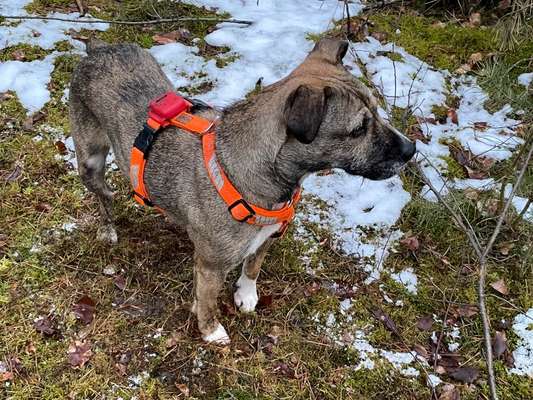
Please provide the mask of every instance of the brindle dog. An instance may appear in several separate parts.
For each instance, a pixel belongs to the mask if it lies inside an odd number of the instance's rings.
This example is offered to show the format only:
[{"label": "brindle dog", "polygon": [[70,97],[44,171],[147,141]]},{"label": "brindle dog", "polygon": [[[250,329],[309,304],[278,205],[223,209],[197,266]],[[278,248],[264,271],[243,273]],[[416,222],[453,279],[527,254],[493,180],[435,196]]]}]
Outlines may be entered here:
[{"label": "brindle dog", "polygon": [[[208,109],[198,113],[208,119],[220,118],[216,130],[216,156],[231,181],[248,202],[269,209],[287,201],[308,174],[325,169],[336,168],[374,180],[385,179],[394,175],[415,153],[415,145],[378,116],[376,100],[367,88],[344,68],[342,61],[349,43],[332,39],[320,40],[304,61],[290,75],[248,99],[236,103],[220,112]],[[194,301],[192,310],[197,316],[199,329],[207,342],[229,343],[229,336],[217,319],[217,299],[228,271],[243,262],[242,273],[236,284],[235,303],[244,312],[253,311],[257,303],[256,281],[267,250],[273,241],[270,236],[278,230],[278,225],[261,227],[235,221],[209,179],[202,157],[201,139],[197,136],[170,126],[160,134],[151,151],[145,173],[145,181],[153,202],[165,210],[166,215],[174,222],[185,227],[194,245]],[[104,181],[105,159],[111,147],[121,172],[128,177],[132,144],[147,117],[147,106],[151,100],[174,88],[152,56],[138,46],[130,44],[108,45],[101,42],[91,42],[88,46],[88,56],[82,59],[73,75],[70,93],[70,117],[81,179],[85,185],[98,198],[102,223],[98,234],[101,239],[116,243],[117,237],[112,218],[112,193]]]}]

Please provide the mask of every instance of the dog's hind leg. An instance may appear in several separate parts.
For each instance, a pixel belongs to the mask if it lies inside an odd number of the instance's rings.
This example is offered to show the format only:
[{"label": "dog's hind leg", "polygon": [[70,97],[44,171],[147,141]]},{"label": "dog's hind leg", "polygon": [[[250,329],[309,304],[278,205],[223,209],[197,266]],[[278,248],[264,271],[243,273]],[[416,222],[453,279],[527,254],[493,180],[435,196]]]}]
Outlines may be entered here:
[{"label": "dog's hind leg", "polygon": [[273,239],[267,239],[257,250],[255,253],[245,258],[242,269],[241,275],[235,284],[237,288],[234,294],[234,302],[241,312],[253,312],[258,302],[258,297],[256,284],[258,276],[260,272],[263,261],[269,248],[274,241]]},{"label": "dog's hind leg", "polygon": [[107,137],[100,127],[94,115],[80,102],[75,99],[71,99],[71,134],[74,141],[79,174],[86,188],[96,196],[99,204],[99,211],[102,223],[98,231],[98,239],[112,243],[117,243],[117,234],[113,224],[112,213],[112,204],[113,194],[109,187],[105,181],[105,161],[110,149],[109,141]]}]

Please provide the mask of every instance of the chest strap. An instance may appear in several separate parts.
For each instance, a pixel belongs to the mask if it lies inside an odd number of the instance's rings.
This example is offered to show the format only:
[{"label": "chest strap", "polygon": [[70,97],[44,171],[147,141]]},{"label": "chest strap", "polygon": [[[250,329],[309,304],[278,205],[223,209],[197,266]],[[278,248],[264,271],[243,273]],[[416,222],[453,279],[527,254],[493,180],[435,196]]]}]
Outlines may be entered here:
[{"label": "chest strap", "polygon": [[144,183],[144,172],[150,150],[160,131],[168,126],[174,126],[200,136],[202,141],[203,159],[209,177],[213,185],[222,199],[228,207],[229,212],[235,220],[261,226],[281,224],[280,228],[274,236],[281,236],[295,216],[295,207],[300,198],[300,187],[295,191],[291,199],[276,210],[265,209],[247,202],[230,181],[217,159],[215,149],[216,138],[215,127],[215,121],[211,121],[195,115],[189,112],[195,107],[194,101],[188,101],[172,92],[169,92],[150,103],[148,118],[141,131],[135,140],[131,153],[130,170],[130,178],[134,193],[134,199],[142,205],[155,207],[161,211],[150,199],[148,191]]}]

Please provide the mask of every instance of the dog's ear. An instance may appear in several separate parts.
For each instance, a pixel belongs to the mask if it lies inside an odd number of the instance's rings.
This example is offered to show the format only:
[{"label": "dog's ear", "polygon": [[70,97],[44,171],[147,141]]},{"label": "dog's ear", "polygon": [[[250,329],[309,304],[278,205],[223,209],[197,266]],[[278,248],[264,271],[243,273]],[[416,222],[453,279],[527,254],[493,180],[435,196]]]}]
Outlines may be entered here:
[{"label": "dog's ear", "polygon": [[307,144],[311,143],[314,139],[319,129],[326,111],[326,98],[324,90],[304,85],[301,85],[289,95],[286,103],[285,112],[287,123],[287,134],[295,137],[301,142]]},{"label": "dog's ear", "polygon": [[310,57],[319,57],[324,59],[334,64],[340,64],[342,61],[348,50],[349,42],[331,38],[324,38],[317,42],[310,54]]}]

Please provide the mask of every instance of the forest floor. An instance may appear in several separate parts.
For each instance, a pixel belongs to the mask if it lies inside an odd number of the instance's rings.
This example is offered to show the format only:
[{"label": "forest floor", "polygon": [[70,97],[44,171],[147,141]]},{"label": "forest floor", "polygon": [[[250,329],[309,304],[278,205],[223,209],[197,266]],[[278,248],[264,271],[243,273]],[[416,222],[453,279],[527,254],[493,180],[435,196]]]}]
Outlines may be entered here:
[{"label": "forest floor", "polygon": [[[477,306],[478,263],[463,232],[455,226],[443,206],[434,201],[411,167],[388,181],[370,182],[335,171],[309,178],[296,224],[270,251],[258,282],[260,301],[255,314],[241,314],[234,308],[232,289],[238,270],[230,277],[219,302],[221,319],[233,342],[225,347],[203,344],[190,308],[192,284],[192,245],[182,230],[169,224],[162,215],[140,207],[130,198],[128,183],[110,163],[108,179],[116,189],[115,210],[120,242],[113,246],[96,241],[97,205],[77,177],[68,121],[68,87],[70,76],[85,47],[81,41],[91,34],[112,43],[135,42],[150,50],[178,90],[222,106],[259,90],[255,84],[261,76],[265,85],[281,78],[301,61],[317,39],[327,33],[351,40],[346,66],[378,95],[384,115],[409,134],[432,163],[419,162],[433,183],[447,193],[456,209],[461,209],[482,238],[487,238],[512,184],[531,133],[532,97],[531,82],[533,39],[505,52],[499,49],[491,16],[440,19],[397,7],[355,17],[362,7],[354,1],[349,22],[339,1],[262,2],[98,0],[87,2],[92,17],[142,20],[171,15],[249,19],[255,24],[245,26],[208,22],[138,26],[0,21],[0,398],[12,399],[431,399],[487,399],[488,393],[481,320]],[[533,399],[533,207],[523,210],[533,192],[533,169],[530,165],[489,260],[487,303],[495,342],[497,382],[501,399]],[[68,0],[0,0],[0,14],[77,14],[76,2]]]}]

